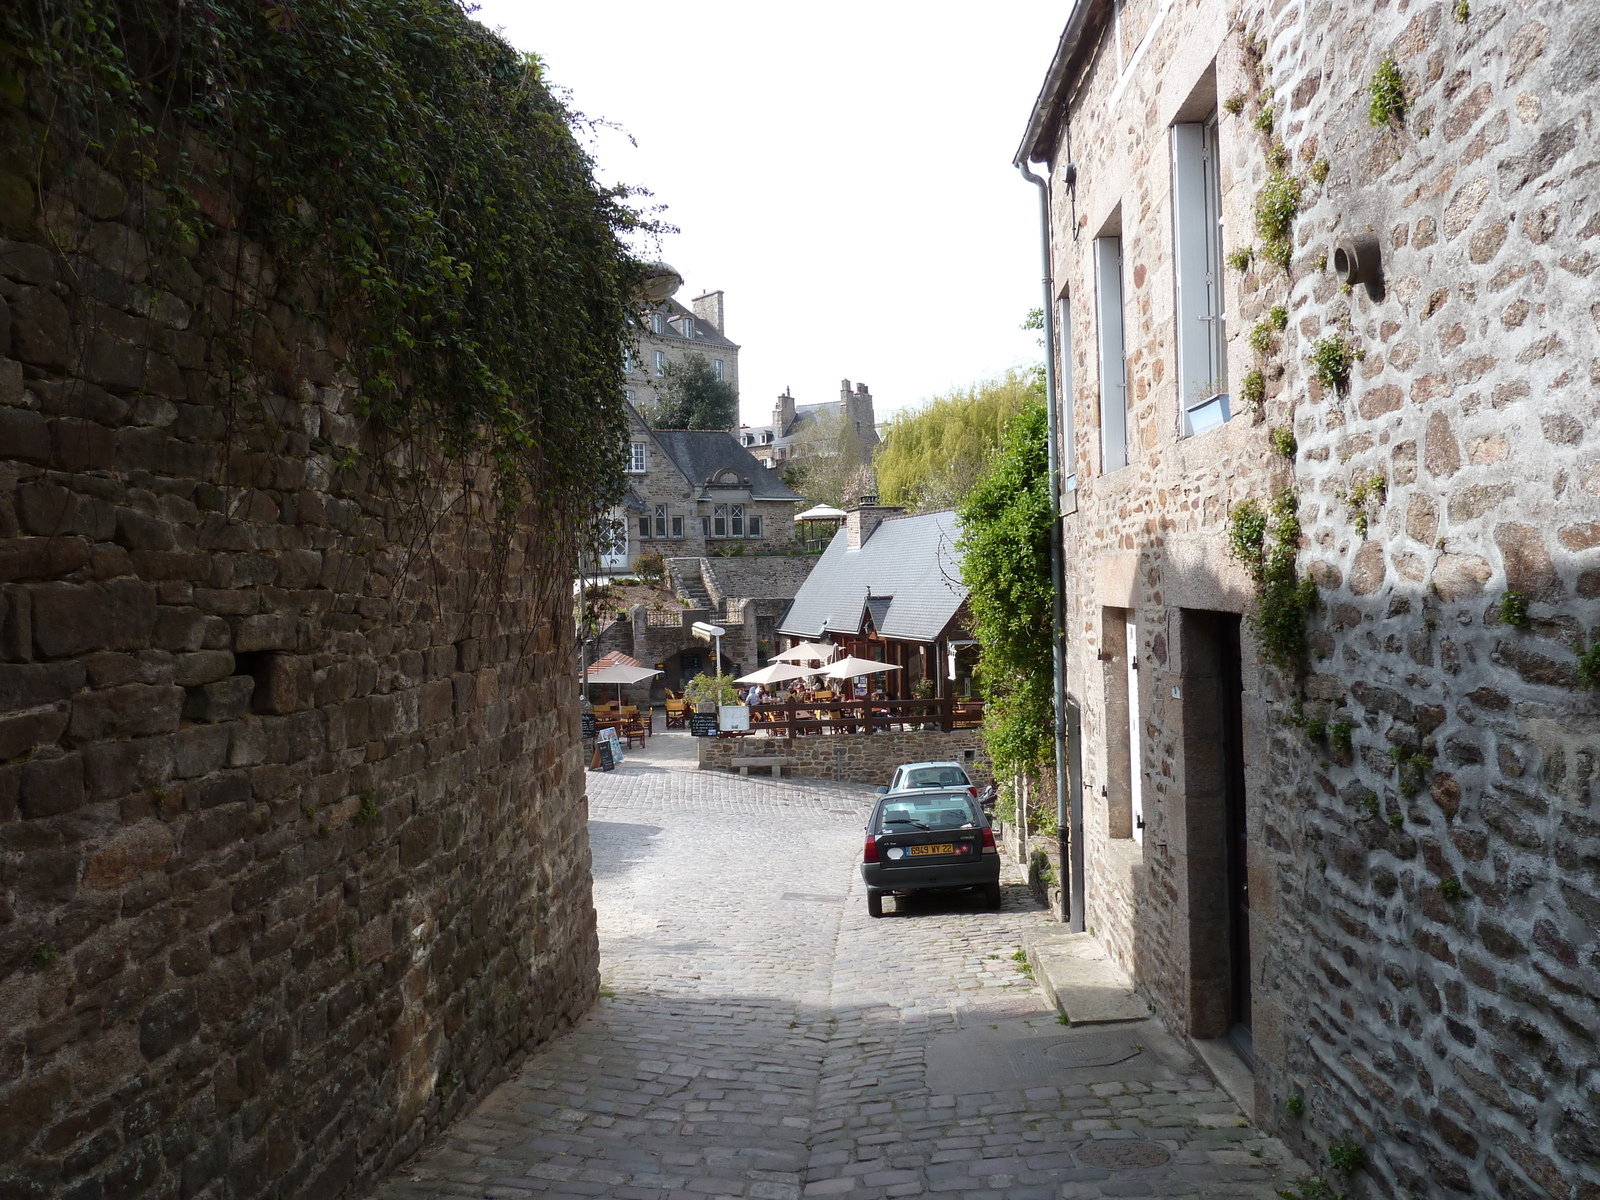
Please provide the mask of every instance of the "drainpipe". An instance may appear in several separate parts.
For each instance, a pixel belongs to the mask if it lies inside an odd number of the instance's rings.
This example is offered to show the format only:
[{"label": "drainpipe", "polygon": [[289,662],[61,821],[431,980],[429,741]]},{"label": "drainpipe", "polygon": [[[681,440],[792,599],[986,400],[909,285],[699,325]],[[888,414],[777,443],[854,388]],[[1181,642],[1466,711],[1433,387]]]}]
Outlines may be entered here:
[{"label": "drainpipe", "polygon": [[1055,782],[1058,828],[1058,860],[1069,877],[1069,886],[1062,888],[1062,910],[1059,917],[1075,932],[1084,932],[1084,867],[1081,802],[1069,804],[1066,735],[1067,707],[1065,659],[1066,620],[1065,616],[1063,546],[1060,507],[1061,468],[1057,429],[1058,403],[1049,192],[1046,181],[1031,171],[1022,155],[1014,162],[1023,177],[1038,189],[1039,198],[1047,412],[1047,445],[1051,516],[1052,632]]}]

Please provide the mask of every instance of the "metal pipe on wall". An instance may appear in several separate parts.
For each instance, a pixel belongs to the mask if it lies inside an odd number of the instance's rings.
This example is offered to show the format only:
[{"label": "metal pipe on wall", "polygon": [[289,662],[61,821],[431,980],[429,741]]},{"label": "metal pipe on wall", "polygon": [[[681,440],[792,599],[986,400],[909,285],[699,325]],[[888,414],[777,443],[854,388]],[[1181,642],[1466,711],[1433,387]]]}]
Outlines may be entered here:
[{"label": "metal pipe on wall", "polygon": [[1055,782],[1058,836],[1058,860],[1065,876],[1060,917],[1075,933],[1084,931],[1084,885],[1081,801],[1069,800],[1066,739],[1067,709],[1065,658],[1066,633],[1063,546],[1060,506],[1061,481],[1058,412],[1055,322],[1050,227],[1049,189],[1046,181],[1031,171],[1020,155],[1015,164],[1024,178],[1039,190],[1047,414],[1047,453],[1051,508],[1052,638]]}]

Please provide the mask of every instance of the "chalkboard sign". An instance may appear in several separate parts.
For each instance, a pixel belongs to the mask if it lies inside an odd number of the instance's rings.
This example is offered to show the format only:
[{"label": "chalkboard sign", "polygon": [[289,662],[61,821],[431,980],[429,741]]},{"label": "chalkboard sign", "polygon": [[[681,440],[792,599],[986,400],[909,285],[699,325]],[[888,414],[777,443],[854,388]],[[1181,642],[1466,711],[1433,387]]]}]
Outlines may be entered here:
[{"label": "chalkboard sign", "polygon": [[601,772],[614,770],[616,765],[612,755],[612,743],[608,740],[602,739],[597,742],[596,751]]},{"label": "chalkboard sign", "polygon": [[593,739],[596,735],[596,718],[592,712],[582,712],[581,717],[581,736],[585,739]]},{"label": "chalkboard sign", "polygon": [[700,737],[715,736],[718,732],[718,719],[715,713],[695,713],[689,715],[690,732],[692,736]]}]

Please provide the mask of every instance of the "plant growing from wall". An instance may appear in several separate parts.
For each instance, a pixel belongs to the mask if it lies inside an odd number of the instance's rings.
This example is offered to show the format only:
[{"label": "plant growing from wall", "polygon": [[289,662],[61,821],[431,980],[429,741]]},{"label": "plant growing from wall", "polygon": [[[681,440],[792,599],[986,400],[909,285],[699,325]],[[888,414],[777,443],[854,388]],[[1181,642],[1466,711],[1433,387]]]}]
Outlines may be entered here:
[{"label": "plant growing from wall", "polygon": [[979,645],[978,677],[985,699],[985,735],[996,776],[1031,771],[1053,762],[1054,732],[1050,542],[1053,531],[1046,449],[1046,417],[1043,404],[1032,404],[1020,411],[1009,423],[1000,452],[958,510],[961,520],[962,579],[968,588],[974,635]]},{"label": "plant growing from wall", "polygon": [[1591,689],[1600,689],[1600,638],[1594,638],[1586,649],[1579,653],[1577,659],[1577,673],[1582,684]]},{"label": "plant growing from wall", "polygon": [[1374,472],[1364,476],[1358,475],[1353,478],[1350,488],[1340,494],[1357,535],[1364,539],[1369,531],[1371,506],[1375,503],[1381,505],[1386,495],[1387,481],[1381,474]]},{"label": "plant growing from wall", "polygon": [[1243,92],[1234,92],[1223,104],[1223,109],[1231,115],[1238,115],[1243,109],[1247,98]]},{"label": "plant growing from wall", "polygon": [[1349,1138],[1337,1140],[1328,1147],[1329,1162],[1332,1169],[1341,1174],[1352,1174],[1362,1168],[1366,1162],[1366,1153],[1364,1147]]},{"label": "plant growing from wall", "polygon": [[1325,388],[1341,393],[1347,388],[1354,363],[1364,357],[1364,353],[1357,349],[1342,334],[1332,333],[1319,338],[1313,343],[1309,357],[1313,375]]},{"label": "plant growing from wall", "polygon": [[1454,16],[1457,23],[1466,24],[1470,17],[1470,6],[1468,0],[1458,0],[1454,7]]},{"label": "plant growing from wall", "polygon": [[1529,613],[1529,598],[1519,591],[1508,591],[1503,594],[1498,607],[1499,615],[1502,622],[1515,628],[1525,630],[1531,627],[1532,622]]},{"label": "plant growing from wall", "polygon": [[1291,427],[1287,426],[1275,426],[1269,436],[1270,445],[1275,453],[1282,457],[1292,461],[1295,457],[1298,449],[1297,441]]},{"label": "plant growing from wall", "polygon": [[1248,336],[1248,341],[1251,348],[1259,358],[1265,358],[1270,354],[1276,343],[1275,329],[1268,320],[1263,319],[1253,326]]},{"label": "plant growing from wall", "polygon": [[1385,54],[1369,82],[1369,118],[1371,125],[1375,127],[1402,123],[1407,108],[1408,101],[1399,67],[1392,54]]},{"label": "plant growing from wall", "polygon": [[1292,488],[1282,488],[1266,508],[1252,498],[1235,506],[1228,534],[1230,554],[1243,565],[1257,586],[1257,607],[1248,621],[1267,659],[1281,669],[1293,669],[1304,657],[1306,646],[1305,618],[1320,603],[1312,580],[1299,578],[1295,565],[1301,536],[1297,496]]},{"label": "plant growing from wall", "polygon": [[1253,412],[1259,418],[1265,415],[1265,374],[1258,368],[1253,368],[1241,379],[1240,398]]},{"label": "plant growing from wall", "polygon": [[1457,901],[1465,897],[1466,891],[1458,877],[1452,875],[1441,879],[1438,889],[1442,897],[1450,901]]},{"label": "plant growing from wall", "polygon": [[1257,193],[1255,204],[1256,231],[1262,242],[1263,254],[1268,260],[1285,269],[1289,266],[1293,253],[1292,226],[1299,209],[1304,186],[1299,178],[1282,167],[1272,172]]},{"label": "plant growing from wall", "polygon": [[1353,723],[1347,720],[1342,720],[1333,723],[1329,729],[1329,742],[1331,747],[1342,754],[1347,755],[1351,753],[1353,745]]},{"label": "plant growing from wall", "polygon": [[1225,256],[1225,262],[1233,270],[1243,272],[1249,268],[1253,258],[1253,251],[1250,246],[1235,248]]}]

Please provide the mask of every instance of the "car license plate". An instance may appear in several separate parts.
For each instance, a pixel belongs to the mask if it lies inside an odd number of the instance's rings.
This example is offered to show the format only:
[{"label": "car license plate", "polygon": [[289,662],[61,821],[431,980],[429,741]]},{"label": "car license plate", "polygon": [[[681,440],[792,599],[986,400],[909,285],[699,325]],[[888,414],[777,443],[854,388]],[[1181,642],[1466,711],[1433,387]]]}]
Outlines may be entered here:
[{"label": "car license plate", "polygon": [[954,854],[954,844],[945,844],[913,845],[907,848],[911,857]]}]

